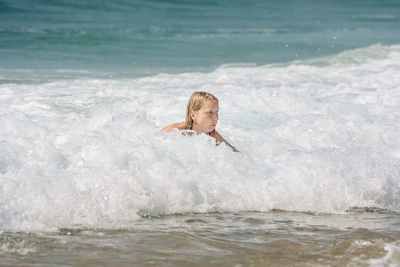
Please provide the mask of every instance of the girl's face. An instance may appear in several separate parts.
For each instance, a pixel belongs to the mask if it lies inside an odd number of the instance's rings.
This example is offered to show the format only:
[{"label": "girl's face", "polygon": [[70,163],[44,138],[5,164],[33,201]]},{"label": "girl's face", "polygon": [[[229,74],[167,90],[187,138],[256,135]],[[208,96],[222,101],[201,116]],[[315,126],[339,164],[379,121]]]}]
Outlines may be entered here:
[{"label": "girl's face", "polygon": [[198,134],[203,133],[207,133],[212,132],[215,128],[217,124],[218,120],[218,116],[219,106],[217,101],[212,99],[207,101],[206,101],[200,109],[200,110],[194,112],[192,111],[191,115],[194,123],[193,124],[193,130],[195,130]]}]

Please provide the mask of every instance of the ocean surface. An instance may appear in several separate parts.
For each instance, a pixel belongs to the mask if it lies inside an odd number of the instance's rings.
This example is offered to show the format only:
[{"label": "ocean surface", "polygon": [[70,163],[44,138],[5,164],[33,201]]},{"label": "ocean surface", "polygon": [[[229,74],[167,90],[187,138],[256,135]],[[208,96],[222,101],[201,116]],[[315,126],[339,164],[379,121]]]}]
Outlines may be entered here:
[{"label": "ocean surface", "polygon": [[[58,1],[0,0],[0,266],[400,266],[400,0],[334,1],[322,0],[288,1],[227,1],[222,0],[186,1],[125,0],[107,1],[80,0]],[[216,129],[241,152],[237,154],[223,144],[217,147],[209,135],[185,136],[178,132],[161,133],[160,129],[167,124],[184,121],[186,105],[192,91],[209,91],[220,99],[220,120]]]}]

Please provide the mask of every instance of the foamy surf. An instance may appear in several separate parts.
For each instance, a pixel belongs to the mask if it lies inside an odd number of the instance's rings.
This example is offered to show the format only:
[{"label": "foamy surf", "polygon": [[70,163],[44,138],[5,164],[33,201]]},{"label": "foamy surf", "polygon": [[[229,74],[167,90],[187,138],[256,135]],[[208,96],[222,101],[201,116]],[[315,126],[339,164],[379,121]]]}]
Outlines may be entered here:
[{"label": "foamy surf", "polygon": [[396,242],[389,243],[385,243],[384,246],[384,250],[387,252],[383,257],[375,259],[371,259],[365,262],[371,266],[397,266],[400,262],[400,242],[396,240]]},{"label": "foamy surf", "polygon": [[[7,83],[0,85],[0,120],[1,124],[0,161],[0,228],[11,230],[48,230],[77,225],[92,227],[118,228],[133,225],[141,216],[192,213],[284,210],[329,213],[344,213],[352,207],[374,207],[395,211],[400,211],[399,120],[400,46],[376,46],[344,52],[334,57],[307,60],[283,65],[249,66],[224,66],[208,73],[163,74],[142,78],[114,80],[84,79],[55,81],[50,83],[28,84]],[[183,120],[187,101],[191,93],[196,90],[210,91],[220,99],[220,121],[217,127],[242,153],[234,153],[224,145],[215,147],[213,140],[206,136],[183,136],[179,133],[166,134],[158,132],[165,124]]]}]

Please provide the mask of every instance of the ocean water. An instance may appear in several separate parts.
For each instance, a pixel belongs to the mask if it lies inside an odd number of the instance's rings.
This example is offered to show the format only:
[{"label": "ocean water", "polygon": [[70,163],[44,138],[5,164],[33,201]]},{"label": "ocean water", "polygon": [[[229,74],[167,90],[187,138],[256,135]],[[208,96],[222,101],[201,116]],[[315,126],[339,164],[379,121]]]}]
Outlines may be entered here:
[{"label": "ocean water", "polygon": [[0,0],[0,82],[35,82],[82,77],[117,78],[142,77],[161,73],[208,72],[222,65],[235,63],[262,65],[337,54],[343,51],[379,44],[386,45],[400,44],[400,5],[398,0],[354,0],[350,1],[306,0],[300,4],[295,0],[271,1],[249,0],[204,0],[200,1],[176,0],[118,0],[114,1],[72,0],[49,1],[45,0]]},{"label": "ocean water", "polygon": [[[0,1],[0,266],[7,266],[282,266],[400,266],[400,49],[400,1],[285,1],[122,1],[106,2],[86,1]],[[219,146],[207,135],[185,136],[178,132],[161,134],[160,129],[167,124],[184,120],[186,104],[192,92],[199,90],[209,91],[220,99],[220,120],[216,129],[241,152],[236,154],[223,144]]]}]

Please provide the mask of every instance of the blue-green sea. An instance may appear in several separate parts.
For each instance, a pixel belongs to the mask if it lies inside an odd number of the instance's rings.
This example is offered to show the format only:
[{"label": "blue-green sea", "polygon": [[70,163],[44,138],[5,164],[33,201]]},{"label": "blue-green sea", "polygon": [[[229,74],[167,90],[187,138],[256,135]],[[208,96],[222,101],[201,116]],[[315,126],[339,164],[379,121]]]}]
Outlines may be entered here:
[{"label": "blue-green sea", "polygon": [[[389,45],[400,43],[400,2],[396,0],[358,0],[348,1],[308,0],[304,1],[284,0],[246,0],[159,1],[151,0],[83,1],[79,0],[52,1],[41,0],[0,0],[0,57],[1,81],[11,80],[46,78],[68,78],[77,76],[120,77],[134,77],[164,73],[178,73],[192,71],[210,71],[224,64],[240,63],[261,65],[336,54],[342,51],[378,44]],[[36,74],[31,74],[30,70],[35,70]]]},{"label": "blue-green sea", "polygon": [[[241,0],[113,0],[0,0],[0,266],[400,266],[400,0]],[[219,99],[219,119],[216,130],[241,152],[237,153],[223,143],[216,147],[214,138],[204,134],[187,136],[178,131],[169,133],[159,131],[166,125],[184,121],[189,97],[195,91],[208,91]]]}]

